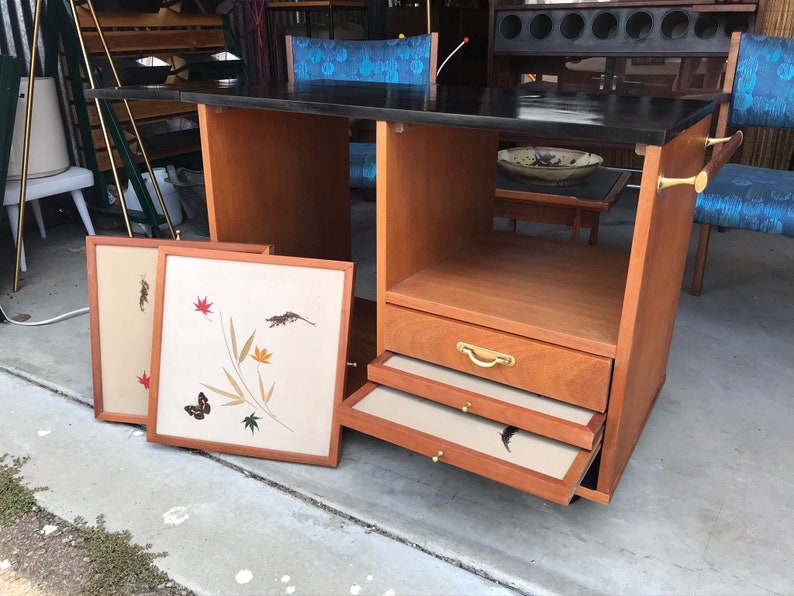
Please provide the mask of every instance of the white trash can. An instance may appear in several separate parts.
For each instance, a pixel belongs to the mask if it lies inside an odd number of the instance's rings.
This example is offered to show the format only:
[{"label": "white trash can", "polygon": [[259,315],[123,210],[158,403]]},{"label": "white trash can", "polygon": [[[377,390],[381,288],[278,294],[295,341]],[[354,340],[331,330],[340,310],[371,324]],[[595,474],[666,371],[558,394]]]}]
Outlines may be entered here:
[{"label": "white trash can", "polygon": [[[166,181],[166,168],[162,167],[152,168],[156,179],[173,227],[181,224],[183,220],[182,209],[178,190],[170,182]],[[146,187],[156,212],[161,215],[163,214],[158,198],[151,181],[148,172],[143,172],[142,176],[145,182]],[[124,193],[128,209],[141,211],[141,205],[140,200],[129,182]],[[145,231],[148,235],[147,225],[139,224]],[[160,229],[167,229],[167,224],[161,224]]]}]

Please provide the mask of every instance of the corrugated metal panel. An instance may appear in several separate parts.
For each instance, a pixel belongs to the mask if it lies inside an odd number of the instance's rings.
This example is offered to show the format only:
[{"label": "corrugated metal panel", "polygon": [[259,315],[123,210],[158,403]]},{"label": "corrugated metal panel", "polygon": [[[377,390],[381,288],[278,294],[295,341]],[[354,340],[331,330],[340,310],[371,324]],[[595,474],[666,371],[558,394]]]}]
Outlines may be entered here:
[{"label": "corrugated metal panel", "polygon": [[[25,59],[25,73],[29,72],[33,32],[35,0],[4,0],[0,5],[0,15],[2,31],[2,39],[0,39],[0,50],[3,54],[16,56]],[[39,57],[36,71],[38,75],[42,73],[44,56],[43,37],[40,31],[38,47]]]}]

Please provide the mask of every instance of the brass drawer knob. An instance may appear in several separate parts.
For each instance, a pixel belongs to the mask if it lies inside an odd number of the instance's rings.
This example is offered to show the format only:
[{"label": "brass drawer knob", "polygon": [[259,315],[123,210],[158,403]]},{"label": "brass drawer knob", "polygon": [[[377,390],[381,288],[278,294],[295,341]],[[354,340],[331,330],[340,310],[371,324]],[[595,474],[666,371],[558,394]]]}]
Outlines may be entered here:
[{"label": "brass drawer knob", "polygon": [[462,412],[467,413],[472,406],[472,403],[467,401],[465,405],[461,407]]},{"label": "brass drawer knob", "polygon": [[444,455],[443,451],[438,451],[436,455],[431,458],[434,463],[438,463],[443,456]]}]

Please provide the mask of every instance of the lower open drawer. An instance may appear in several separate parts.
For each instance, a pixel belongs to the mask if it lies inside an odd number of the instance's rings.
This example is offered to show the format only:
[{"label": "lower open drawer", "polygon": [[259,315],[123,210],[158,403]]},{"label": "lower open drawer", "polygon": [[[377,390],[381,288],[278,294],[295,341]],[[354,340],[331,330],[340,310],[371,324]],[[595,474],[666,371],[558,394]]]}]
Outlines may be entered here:
[{"label": "lower open drawer", "polygon": [[436,461],[450,464],[557,503],[567,505],[600,449],[602,433],[592,450],[583,449],[477,416],[385,386],[369,383],[338,405],[337,414],[341,424],[430,457]]}]

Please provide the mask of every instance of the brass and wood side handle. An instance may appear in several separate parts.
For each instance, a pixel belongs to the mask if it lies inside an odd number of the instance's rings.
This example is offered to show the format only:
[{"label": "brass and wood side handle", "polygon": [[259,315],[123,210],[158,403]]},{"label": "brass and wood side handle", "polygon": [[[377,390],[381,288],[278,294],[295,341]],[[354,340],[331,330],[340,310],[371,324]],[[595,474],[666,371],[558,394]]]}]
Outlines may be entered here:
[{"label": "brass and wood side handle", "polygon": [[742,143],[743,139],[743,135],[742,131],[737,131],[733,136],[724,138],[706,138],[706,147],[718,144],[725,143],[725,145],[696,176],[685,178],[673,178],[665,177],[663,173],[659,176],[657,190],[657,194],[670,187],[683,184],[688,184],[692,185],[697,193],[702,192],[710,182],[733,155]]},{"label": "brass and wood side handle", "polygon": [[475,365],[488,368],[497,365],[497,364],[510,367],[515,365],[515,359],[513,356],[494,351],[489,349],[476,346],[463,342],[457,342],[456,349],[460,352],[467,355]]}]

